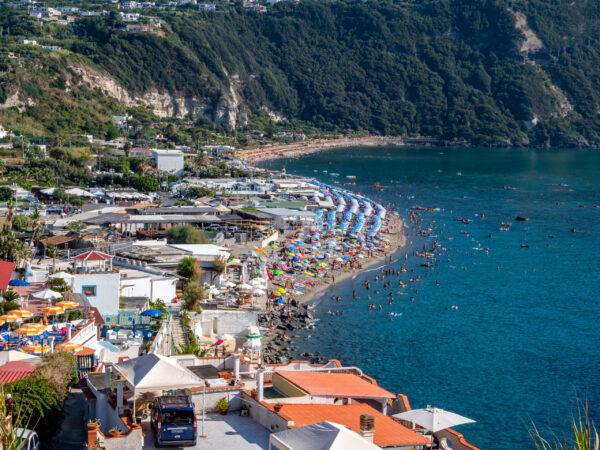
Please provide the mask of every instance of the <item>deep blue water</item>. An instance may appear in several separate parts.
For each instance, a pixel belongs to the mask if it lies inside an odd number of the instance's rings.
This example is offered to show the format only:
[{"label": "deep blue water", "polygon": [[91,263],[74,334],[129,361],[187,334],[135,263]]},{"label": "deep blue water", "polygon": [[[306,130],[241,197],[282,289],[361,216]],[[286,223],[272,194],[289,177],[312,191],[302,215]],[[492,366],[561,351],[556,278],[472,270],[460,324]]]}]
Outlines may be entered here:
[{"label": "deep blue water", "polygon": [[[315,330],[295,342],[303,351],[317,351],[325,357],[338,358],[345,364],[359,366],[390,390],[408,394],[413,407],[437,406],[474,418],[478,423],[457,428],[469,440],[485,449],[515,449],[532,447],[528,434],[532,422],[560,434],[567,428],[570,416],[576,412],[577,398],[589,401],[593,420],[600,426],[600,152],[564,150],[418,149],[382,149],[338,150],[264,163],[263,167],[286,168],[291,173],[313,176],[328,182],[345,182],[345,175],[357,175],[357,184],[349,188],[394,205],[406,219],[408,208],[417,205],[441,209],[420,214],[424,224],[429,224],[446,250],[433,268],[423,268],[412,252],[432,240],[409,233],[410,245],[395,266],[406,265],[414,272],[403,274],[404,281],[420,275],[421,281],[408,284],[406,296],[396,295],[394,305],[389,305],[386,293],[374,294],[370,301],[360,282],[375,271],[335,287],[333,292],[344,297],[342,304],[331,302],[329,291],[316,309],[320,319]],[[369,301],[383,304],[383,312],[367,310]],[[501,221],[513,222],[509,232],[498,231]],[[529,222],[515,222],[516,215],[528,216]],[[473,220],[468,226],[456,220],[465,217]],[[358,291],[359,299],[351,300],[351,289]],[[403,314],[395,319],[388,318],[391,311]],[[335,179],[322,170],[342,174]],[[343,315],[328,315],[328,311],[343,311]],[[384,187],[380,190],[373,186],[377,181]]]}]

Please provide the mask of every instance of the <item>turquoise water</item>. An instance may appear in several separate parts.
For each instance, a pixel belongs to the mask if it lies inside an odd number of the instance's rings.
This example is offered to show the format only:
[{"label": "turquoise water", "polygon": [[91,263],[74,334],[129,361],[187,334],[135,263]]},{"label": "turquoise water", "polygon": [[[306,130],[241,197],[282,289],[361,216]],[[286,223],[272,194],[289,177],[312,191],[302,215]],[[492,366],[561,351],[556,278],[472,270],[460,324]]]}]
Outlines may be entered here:
[{"label": "turquoise water", "polygon": [[[565,430],[579,398],[589,400],[592,418],[600,425],[600,152],[466,149],[390,149],[333,150],[296,159],[272,161],[262,165],[344,184],[346,175],[357,175],[357,185],[348,187],[395,206],[405,218],[409,208],[418,205],[440,210],[420,213],[423,225],[432,227],[434,237],[424,238],[409,230],[410,245],[394,266],[406,265],[413,271],[401,277],[408,282],[407,295],[396,295],[393,305],[388,304],[387,292],[375,293],[372,287],[370,301],[361,283],[368,276],[373,284],[374,272],[364,274],[327,292],[316,310],[320,319],[315,330],[298,338],[295,343],[303,351],[317,351],[325,357],[338,358],[345,364],[360,366],[389,390],[408,394],[413,407],[438,406],[474,418],[478,423],[457,428],[469,440],[485,449],[531,448],[528,432],[532,423],[560,434]],[[433,268],[424,268],[411,252],[436,239],[446,248]],[[382,303],[382,311],[368,311],[368,302]],[[502,221],[512,222],[509,232],[498,231]],[[345,298],[340,304],[329,299],[332,292]],[[517,215],[529,217],[527,222],[514,221]],[[462,224],[461,217],[473,220],[470,224]],[[393,320],[388,312],[403,314]],[[350,299],[353,288],[360,298]],[[341,174],[334,178],[323,170]],[[419,276],[420,282],[407,281]]]}]

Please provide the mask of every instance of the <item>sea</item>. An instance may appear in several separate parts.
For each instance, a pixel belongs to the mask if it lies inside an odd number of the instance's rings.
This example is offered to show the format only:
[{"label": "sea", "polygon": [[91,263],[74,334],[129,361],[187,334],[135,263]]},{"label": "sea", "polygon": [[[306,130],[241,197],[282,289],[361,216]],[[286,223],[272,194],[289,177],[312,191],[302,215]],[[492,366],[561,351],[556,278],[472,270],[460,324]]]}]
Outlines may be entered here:
[{"label": "sea", "polygon": [[[357,365],[390,391],[407,394],[413,408],[436,406],[472,418],[477,422],[457,428],[468,440],[483,449],[522,449],[533,447],[529,433],[534,426],[549,437],[563,437],[581,406],[589,405],[590,416],[600,427],[600,151],[563,149],[538,150],[522,149],[381,147],[340,149],[261,163],[263,167],[311,177],[361,193],[395,207],[406,221],[408,245],[394,257],[393,267],[410,269],[400,277],[408,286],[394,290],[393,304],[389,303],[388,291],[377,288],[374,268],[323,293],[316,304],[317,327],[293,337],[297,353],[314,352],[325,358],[339,358],[344,365]],[[438,240],[438,256],[433,267],[422,267],[423,259],[413,253],[429,247]],[[409,211],[417,206],[422,228],[430,229],[429,236],[422,236],[409,220]],[[370,278],[372,288],[367,293],[361,282]],[[368,310],[369,303],[382,304],[381,310]],[[342,296],[340,303],[330,297]]]}]

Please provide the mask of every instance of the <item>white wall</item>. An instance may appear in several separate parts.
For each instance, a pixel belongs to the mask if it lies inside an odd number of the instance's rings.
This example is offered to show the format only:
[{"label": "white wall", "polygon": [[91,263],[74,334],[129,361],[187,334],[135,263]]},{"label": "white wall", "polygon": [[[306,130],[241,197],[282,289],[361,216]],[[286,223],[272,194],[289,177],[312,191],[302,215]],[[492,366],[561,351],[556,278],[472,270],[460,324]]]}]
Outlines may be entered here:
[{"label": "white wall", "polygon": [[[73,280],[73,293],[81,293],[85,295],[92,306],[97,307],[100,313],[103,315],[117,314],[119,309],[120,285],[120,274],[116,273],[91,273],[87,274],[75,274]],[[96,290],[95,295],[86,295],[83,288],[86,286],[95,286]]]},{"label": "white wall", "polygon": [[177,176],[183,175],[184,166],[184,162],[183,153],[173,151],[172,154],[165,154],[165,152],[154,152],[153,155],[158,171],[159,170],[168,172]]},{"label": "white wall", "polygon": [[122,278],[120,283],[121,287],[121,296],[126,297],[148,297],[151,301],[162,300],[168,305],[176,295],[176,284],[177,280],[174,278],[155,278],[151,276],[141,277]]}]

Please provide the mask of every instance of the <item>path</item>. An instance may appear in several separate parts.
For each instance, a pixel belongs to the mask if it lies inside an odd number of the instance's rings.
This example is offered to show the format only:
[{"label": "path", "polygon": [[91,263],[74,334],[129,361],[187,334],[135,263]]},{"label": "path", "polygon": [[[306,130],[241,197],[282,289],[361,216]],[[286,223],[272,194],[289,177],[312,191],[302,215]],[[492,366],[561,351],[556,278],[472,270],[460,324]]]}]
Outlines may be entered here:
[{"label": "path", "polygon": [[60,429],[54,438],[52,443],[48,448],[59,450],[79,450],[85,448],[86,440],[87,436],[84,421],[84,416],[86,401],[82,392],[79,388],[73,388],[64,403],[64,408],[65,416]]}]

